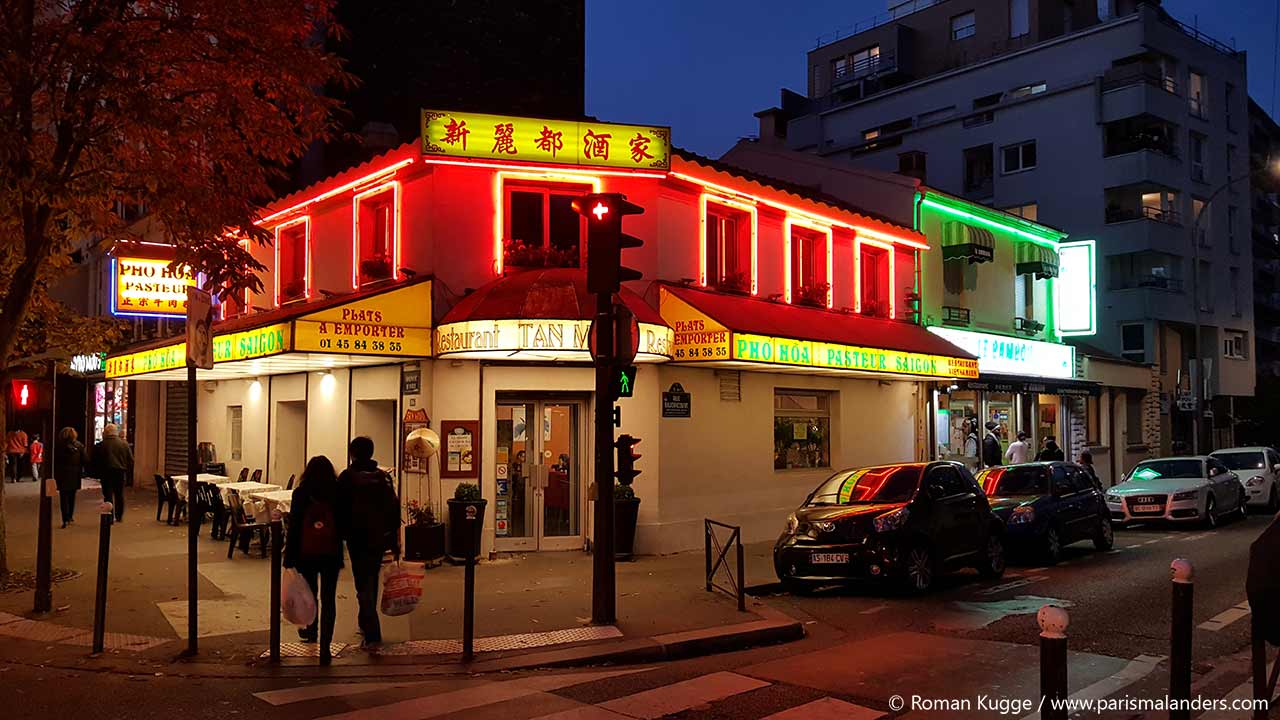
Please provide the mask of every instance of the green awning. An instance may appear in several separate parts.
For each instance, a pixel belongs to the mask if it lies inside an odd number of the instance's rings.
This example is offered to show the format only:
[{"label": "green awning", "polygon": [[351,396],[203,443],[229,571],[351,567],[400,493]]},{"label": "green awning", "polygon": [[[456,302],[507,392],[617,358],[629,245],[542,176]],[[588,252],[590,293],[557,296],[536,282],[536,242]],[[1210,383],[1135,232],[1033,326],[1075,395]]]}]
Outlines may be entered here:
[{"label": "green awning", "polygon": [[1056,250],[1041,244],[1030,242],[1019,242],[1016,249],[1016,273],[1020,275],[1027,274],[1034,274],[1039,278],[1057,277],[1059,273],[1059,258]]},{"label": "green awning", "polygon": [[958,221],[948,221],[943,223],[942,245],[944,260],[963,259],[971,263],[989,262],[994,259],[995,238],[991,231]]}]

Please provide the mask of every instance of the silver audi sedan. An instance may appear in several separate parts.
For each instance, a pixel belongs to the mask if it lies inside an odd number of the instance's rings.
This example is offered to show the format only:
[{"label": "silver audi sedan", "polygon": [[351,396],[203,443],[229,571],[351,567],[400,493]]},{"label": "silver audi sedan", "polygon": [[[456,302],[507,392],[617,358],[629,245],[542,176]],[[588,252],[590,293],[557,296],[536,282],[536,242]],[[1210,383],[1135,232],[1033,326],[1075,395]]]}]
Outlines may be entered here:
[{"label": "silver audi sedan", "polygon": [[1140,522],[1199,522],[1208,527],[1216,527],[1220,519],[1233,514],[1243,517],[1247,514],[1247,493],[1241,480],[1218,459],[1210,456],[1187,456],[1148,460],[1140,463],[1126,475],[1123,482],[1107,490],[1105,498],[1113,523],[1117,525]]}]

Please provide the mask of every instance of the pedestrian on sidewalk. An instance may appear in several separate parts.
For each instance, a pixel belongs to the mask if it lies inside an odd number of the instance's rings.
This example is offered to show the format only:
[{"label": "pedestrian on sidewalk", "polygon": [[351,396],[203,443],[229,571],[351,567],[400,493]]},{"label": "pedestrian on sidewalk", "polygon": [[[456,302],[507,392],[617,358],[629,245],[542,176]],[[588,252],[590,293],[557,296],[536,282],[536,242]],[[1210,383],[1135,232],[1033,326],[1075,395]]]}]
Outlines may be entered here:
[{"label": "pedestrian on sidewalk", "polygon": [[336,617],[336,587],[343,564],[342,543],[337,521],[337,476],[333,464],[326,456],[316,456],[309,461],[303,472],[300,485],[293,491],[289,514],[288,535],[284,550],[283,566],[287,568],[295,568],[306,581],[316,599],[318,611],[318,620],[297,632],[301,640],[308,643],[317,641],[317,621],[319,626],[319,663],[327,666],[331,661],[331,645]]},{"label": "pedestrian on sidewalk", "polygon": [[116,523],[122,522],[125,507],[124,488],[127,473],[133,464],[132,451],[126,442],[120,438],[118,426],[114,424],[106,424],[103,433],[103,440],[95,446],[92,462],[97,471],[105,501],[113,504]]},{"label": "pedestrian on sidewalk", "polygon": [[1065,455],[1062,449],[1058,445],[1055,438],[1050,436],[1045,439],[1044,447],[1040,452],[1037,458],[1038,461],[1061,461],[1065,460]]},{"label": "pedestrian on sidewalk", "polygon": [[31,469],[33,480],[37,482],[40,480],[40,468],[43,462],[44,447],[39,433],[33,434],[29,449],[31,464]]},{"label": "pedestrian on sidewalk", "polygon": [[6,456],[11,482],[18,482],[21,478],[21,465],[28,451],[28,435],[19,428],[8,432],[6,439]]},{"label": "pedestrian on sidewalk", "polygon": [[76,494],[80,490],[84,468],[87,463],[87,454],[84,445],[78,441],[77,431],[70,427],[65,427],[59,432],[58,441],[54,449],[55,465],[54,474],[59,493],[63,529],[74,521]]},{"label": "pedestrian on sidewalk", "polygon": [[1000,427],[998,423],[994,421],[988,421],[985,425],[986,433],[982,442],[982,460],[984,465],[988,467],[993,467],[1001,465],[1001,443],[995,431]]},{"label": "pedestrian on sidewalk", "polygon": [[1097,490],[1102,491],[1103,487],[1094,467],[1092,454],[1089,450],[1085,450],[1080,453],[1078,463],[1084,470]]},{"label": "pedestrian on sidewalk", "polygon": [[1005,453],[1005,457],[1008,462],[1015,465],[1025,463],[1029,460],[1031,452],[1030,444],[1027,441],[1027,433],[1024,431],[1018,431],[1016,437],[1016,441],[1010,444]]},{"label": "pedestrian on sidewalk", "polygon": [[400,505],[390,477],[373,459],[374,443],[369,437],[358,436],[349,443],[349,467],[338,477],[338,524],[350,555],[359,608],[358,623],[365,645],[374,645],[382,642],[378,612],[379,575],[385,554],[390,550],[398,560],[399,548]]}]

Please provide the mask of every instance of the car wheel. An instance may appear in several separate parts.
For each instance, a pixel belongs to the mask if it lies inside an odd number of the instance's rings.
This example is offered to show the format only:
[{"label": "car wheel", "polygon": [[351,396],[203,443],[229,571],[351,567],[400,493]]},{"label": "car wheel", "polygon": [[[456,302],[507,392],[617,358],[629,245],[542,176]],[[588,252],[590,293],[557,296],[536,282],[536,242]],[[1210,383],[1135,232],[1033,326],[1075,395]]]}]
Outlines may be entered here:
[{"label": "car wheel", "polygon": [[984,547],[983,553],[977,565],[978,573],[985,578],[998,578],[1003,575],[1005,568],[1005,551],[1001,535],[995,532],[989,532]]},{"label": "car wheel", "polygon": [[914,593],[925,593],[933,586],[937,570],[937,565],[933,553],[925,543],[919,543],[909,547],[904,556],[904,565],[902,573],[902,579],[905,589]]},{"label": "car wheel", "polygon": [[1248,494],[1242,490],[1239,507],[1238,506],[1237,513],[1240,520],[1247,520],[1248,514]]},{"label": "car wheel", "polygon": [[1216,514],[1215,500],[1213,496],[1209,495],[1206,501],[1205,509],[1204,522],[1205,527],[1212,529],[1218,527],[1218,522]]},{"label": "car wheel", "polygon": [[1050,525],[1045,532],[1041,540],[1043,555],[1046,563],[1052,565],[1060,561],[1062,554],[1062,548],[1061,535],[1055,526]]},{"label": "car wheel", "polygon": [[1107,551],[1113,548],[1114,542],[1114,530],[1110,518],[1103,517],[1093,540],[1095,548],[1100,551]]}]

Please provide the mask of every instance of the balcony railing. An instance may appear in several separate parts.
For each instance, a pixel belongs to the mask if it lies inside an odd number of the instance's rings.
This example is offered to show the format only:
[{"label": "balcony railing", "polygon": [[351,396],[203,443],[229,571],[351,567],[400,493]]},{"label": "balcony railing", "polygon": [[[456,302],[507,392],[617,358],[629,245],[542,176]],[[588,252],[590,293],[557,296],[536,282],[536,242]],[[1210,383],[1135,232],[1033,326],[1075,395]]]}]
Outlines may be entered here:
[{"label": "balcony railing", "polygon": [[1147,219],[1165,223],[1178,225],[1182,224],[1181,214],[1177,211],[1145,206],[1141,206],[1137,208],[1124,208],[1116,206],[1109,206],[1106,210],[1106,223],[1110,224],[1142,219]]},{"label": "balcony railing", "polygon": [[1157,15],[1161,21],[1221,53],[1231,56],[1237,55],[1238,51],[1231,47],[1203,33],[1196,28],[1181,22],[1167,13],[1157,9]]},{"label": "balcony railing", "polygon": [[1117,278],[1116,289],[1128,289],[1149,288],[1179,292],[1183,291],[1183,280],[1179,278],[1148,274],[1149,275],[1137,275],[1121,276]]},{"label": "balcony railing", "polygon": [[947,0],[914,0],[897,7],[889,12],[876,15],[865,20],[842,27],[818,37],[815,47],[821,47],[838,41],[844,38],[876,28],[946,1]]},{"label": "balcony railing", "polygon": [[1135,133],[1108,141],[1103,156],[1112,156],[1147,150],[1159,153],[1176,160],[1180,158],[1176,142],[1163,135],[1156,133]]},{"label": "balcony railing", "polygon": [[968,308],[952,306],[942,306],[942,323],[945,325],[968,327],[971,323],[971,310]]},{"label": "balcony railing", "polygon": [[1108,70],[1103,74],[1102,88],[1103,92],[1119,89],[1137,84],[1146,84],[1163,90],[1174,95],[1180,95],[1178,84],[1171,78],[1166,76],[1157,68],[1137,66],[1122,66]]},{"label": "balcony railing", "polygon": [[834,68],[832,80],[833,86],[882,73],[897,70],[896,56],[891,50],[857,60],[851,63],[839,64]]}]

